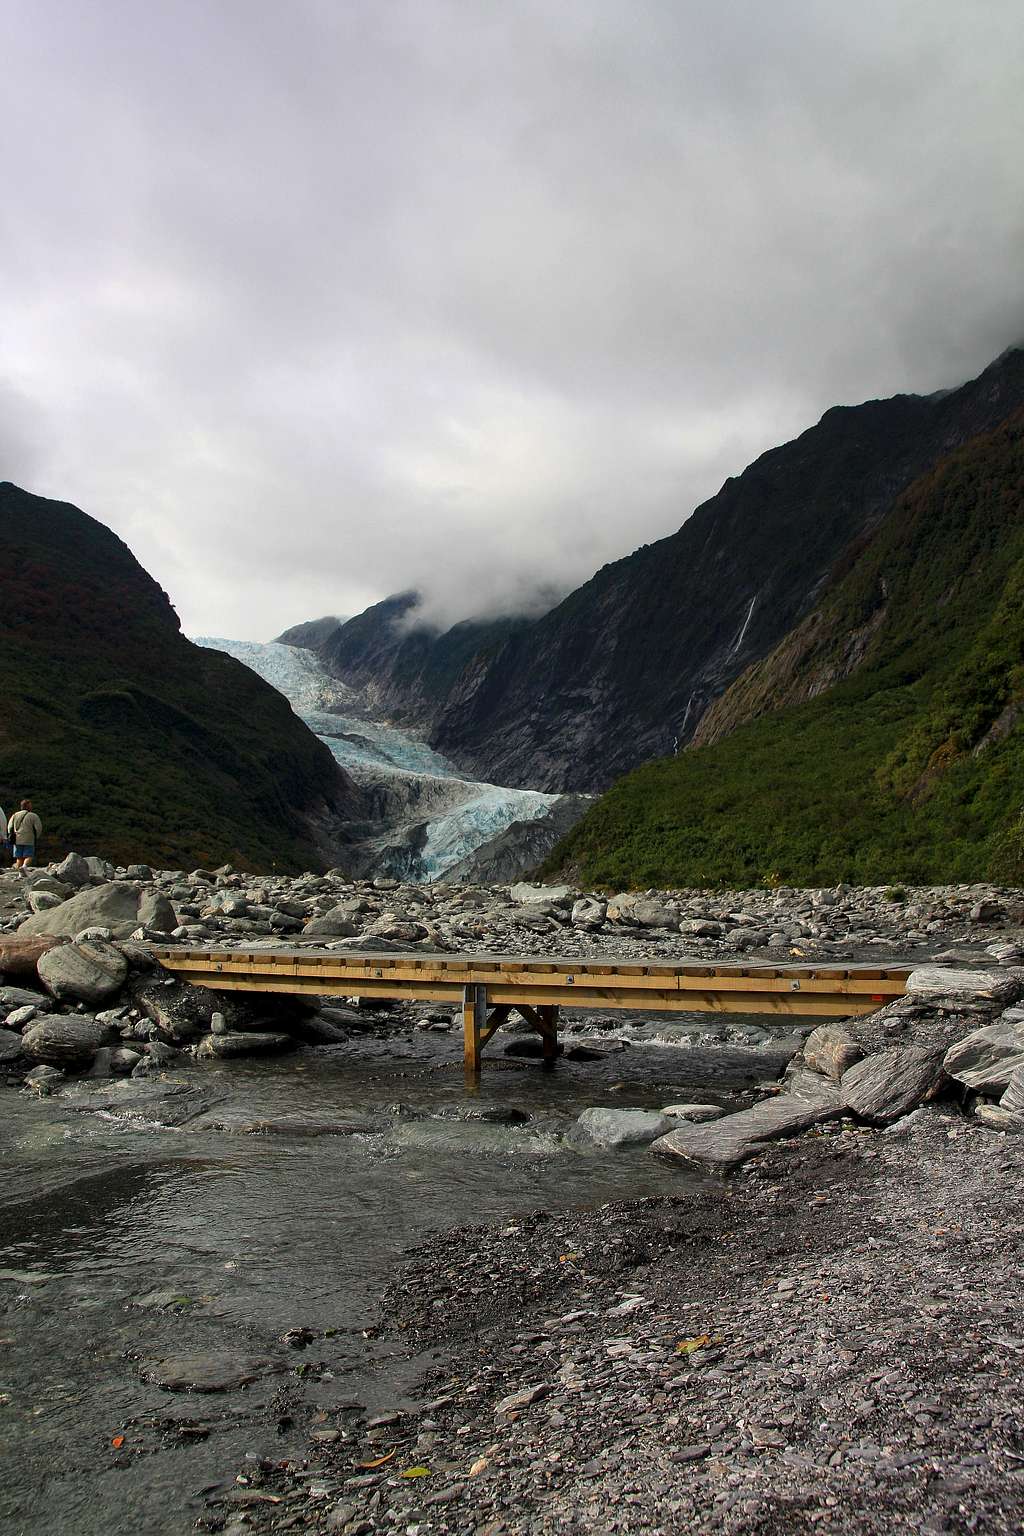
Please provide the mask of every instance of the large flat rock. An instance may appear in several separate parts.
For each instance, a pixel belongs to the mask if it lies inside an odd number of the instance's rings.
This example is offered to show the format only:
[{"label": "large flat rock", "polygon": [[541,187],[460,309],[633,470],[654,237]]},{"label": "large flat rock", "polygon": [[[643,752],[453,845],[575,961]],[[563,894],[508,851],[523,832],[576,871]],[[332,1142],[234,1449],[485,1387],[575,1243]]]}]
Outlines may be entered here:
[{"label": "large flat rock", "polygon": [[783,1094],[740,1112],[709,1123],[685,1125],[654,1141],[651,1150],[661,1156],[696,1162],[723,1172],[737,1167],[762,1151],[772,1141],[804,1131],[814,1125],[842,1116],[845,1110],[837,1095],[825,1085],[821,1097],[815,1100]]},{"label": "large flat rock", "polygon": [[116,938],[126,938],[141,925],[167,934],[177,926],[177,918],[167,898],[160,892],[128,882],[121,881],[84,889],[58,906],[26,919],[18,928],[18,936],[48,934],[72,937],[91,927],[107,927]]},{"label": "large flat rock", "polygon": [[168,1391],[211,1393],[240,1388],[256,1380],[267,1371],[270,1363],[265,1359],[217,1352],[182,1354],[148,1362],[141,1367],[140,1374],[144,1380]]},{"label": "large flat rock", "polygon": [[636,1108],[622,1109],[594,1107],[584,1110],[569,1134],[568,1140],[575,1146],[607,1150],[648,1144],[670,1131],[675,1123],[672,1117],[662,1113]]},{"label": "large flat rock", "polygon": [[944,1059],[945,1072],[959,1082],[978,1091],[1000,1096],[1007,1089],[1015,1072],[1024,1067],[1024,1020],[1004,1016],[992,1024],[973,1031],[948,1049]]},{"label": "large flat rock", "polygon": [[841,1100],[851,1112],[872,1124],[887,1125],[901,1118],[919,1105],[938,1085],[944,1077],[942,1051],[933,1049],[907,1046],[889,1049],[870,1056],[850,1067],[843,1075],[839,1088]]},{"label": "large flat rock", "polygon": [[947,967],[929,965],[920,967],[911,972],[906,984],[906,993],[927,997],[931,996],[976,998],[983,1001],[998,999],[1016,987],[1016,983],[1003,972]]}]

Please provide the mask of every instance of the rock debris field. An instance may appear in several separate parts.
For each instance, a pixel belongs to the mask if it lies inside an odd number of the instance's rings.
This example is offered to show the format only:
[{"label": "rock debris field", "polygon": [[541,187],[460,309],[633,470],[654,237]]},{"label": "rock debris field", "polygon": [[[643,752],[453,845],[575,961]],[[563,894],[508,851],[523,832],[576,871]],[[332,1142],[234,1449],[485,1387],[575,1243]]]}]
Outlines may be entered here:
[{"label": "rock debris field", "polygon": [[[669,1043],[692,1054],[694,1094],[685,1102],[585,1109],[565,1135],[566,1155],[617,1157],[628,1147],[713,1176],[679,1194],[566,1213],[538,1211],[506,1227],[447,1230],[419,1246],[382,1285],[377,1333],[424,1366],[415,1399],[374,1417],[350,1399],[308,1413],[306,1454],[227,1469],[198,1526],[211,1531],[405,1532],[410,1536],[449,1532],[1018,1532],[1024,1525],[1024,1431],[1020,1428],[1024,1123],[1024,898],[996,887],[803,891],[592,893],[557,887],[404,886],[313,874],[289,880],[221,871],[159,872],[70,855],[60,866],[0,878],[0,1075],[9,1089],[126,1117],[140,1111],[168,1126],[276,1131],[218,1116],[203,1088],[203,1061],[289,1050],[401,1049],[414,1036],[458,1032],[449,1008],[218,996],[167,977],[151,958],[151,942],[552,955],[586,958],[908,963],[907,995],[864,1017],[773,1032],[755,1020],[687,1016],[636,1028],[636,1046]],[[630,1024],[577,1016],[562,1032],[567,1057],[586,1060],[630,1050]],[[245,1391],[246,1371],[210,1381],[210,1360],[181,1358],[144,1367],[167,1392]],[[499,1032],[488,1054],[528,1055],[537,1042],[514,1025]],[[286,1342],[316,1358],[316,1334],[300,1329]],[[743,1067],[724,1089],[714,1063]]]}]

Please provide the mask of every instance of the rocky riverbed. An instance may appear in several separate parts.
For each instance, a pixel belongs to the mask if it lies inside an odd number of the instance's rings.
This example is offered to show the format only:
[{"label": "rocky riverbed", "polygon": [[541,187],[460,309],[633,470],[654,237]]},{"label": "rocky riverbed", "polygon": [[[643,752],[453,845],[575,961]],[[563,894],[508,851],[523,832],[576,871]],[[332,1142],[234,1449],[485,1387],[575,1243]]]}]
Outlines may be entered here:
[{"label": "rocky riverbed", "polygon": [[[379,1254],[375,1301],[357,1331],[379,1355],[371,1371],[319,1301],[270,1337],[254,1325],[248,1351],[209,1348],[212,1314],[194,1318],[192,1296],[157,1292],[120,1370],[146,1402],[167,1398],[165,1419],[126,1399],[108,1442],[143,1502],[157,1437],[208,1478],[176,1517],[163,1492],[152,1530],[469,1531],[995,1531],[1017,1531],[1024,1516],[1024,1445],[1018,1437],[1024,1100],[1022,893],[986,887],[895,890],[597,893],[562,887],[403,886],[314,875],[288,880],[220,871],[121,870],[75,855],[51,869],[0,879],[0,1073],[19,1108],[23,1135],[5,1154],[19,1193],[19,1151],[55,1136],[90,1168],[108,1136],[163,1137],[177,1161],[252,1142],[292,1179],[335,1156],[355,1189],[372,1146],[379,1189],[400,1190],[412,1156],[456,1179],[464,1158],[484,1181],[403,1249],[397,1233]],[[512,1024],[491,1044],[482,1099],[463,1096],[459,1031],[447,1007],[218,997],[170,979],[152,963],[148,940],[676,959],[907,961],[909,995],[862,1019],[781,1029],[764,1018],[569,1016],[555,1074],[529,1058],[535,1040]],[[0,1409],[25,1433],[24,1407],[0,1380]],[[489,1199],[487,1178],[520,1190],[511,1204]],[[245,1423],[252,1448],[243,1458],[227,1425]],[[343,1225],[373,1247],[355,1207]],[[104,1485],[116,1525],[118,1492]],[[181,1413],[200,1398],[216,1410]]]}]

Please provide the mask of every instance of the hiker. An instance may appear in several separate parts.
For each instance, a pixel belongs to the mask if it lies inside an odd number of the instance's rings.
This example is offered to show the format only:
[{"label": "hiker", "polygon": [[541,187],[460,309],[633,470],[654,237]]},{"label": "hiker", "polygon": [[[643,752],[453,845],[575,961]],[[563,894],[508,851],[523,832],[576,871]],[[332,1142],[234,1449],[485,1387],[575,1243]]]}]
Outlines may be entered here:
[{"label": "hiker", "polygon": [[13,845],[14,869],[26,870],[31,864],[35,854],[35,846],[42,833],[41,821],[32,808],[31,799],[23,799],[20,804],[20,809],[12,815],[7,826],[7,831]]},{"label": "hiker", "polygon": [[0,833],[2,833],[2,838],[3,848],[5,853],[9,850],[11,846],[7,830],[8,824],[6,813],[0,805]]}]

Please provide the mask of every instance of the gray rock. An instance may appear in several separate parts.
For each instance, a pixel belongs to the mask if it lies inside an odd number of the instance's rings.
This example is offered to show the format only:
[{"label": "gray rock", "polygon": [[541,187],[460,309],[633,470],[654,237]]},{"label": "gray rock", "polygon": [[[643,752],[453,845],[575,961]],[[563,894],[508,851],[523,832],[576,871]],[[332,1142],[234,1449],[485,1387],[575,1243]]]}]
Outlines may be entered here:
[{"label": "gray rock", "polygon": [[592,897],[582,897],[573,904],[571,915],[571,920],[574,926],[586,929],[597,929],[604,923],[606,912],[606,904],[598,898]]},{"label": "gray rock", "polygon": [[718,938],[722,936],[724,929],[722,923],[712,920],[694,919],[682,922],[679,926],[679,932],[685,936]]},{"label": "gray rock", "polygon": [[305,925],[303,931],[310,936],[327,937],[355,937],[361,932],[360,925],[354,921],[350,911],[337,907],[321,915],[312,918]]},{"label": "gray rock", "polygon": [[210,1057],[227,1058],[249,1055],[277,1053],[294,1047],[295,1041],[291,1036],[278,1032],[241,1031],[205,1035],[196,1048],[196,1056],[201,1059]]},{"label": "gray rock", "polygon": [[81,1017],[52,1016],[30,1026],[21,1037],[27,1055],[36,1061],[61,1066],[89,1063],[99,1048],[114,1038],[114,1033],[109,1027],[97,1023],[94,1019]]},{"label": "gray rock", "polygon": [[948,1075],[968,1087],[998,1097],[1006,1090],[1015,1071],[1024,1067],[1024,1021],[1014,1020],[1005,1014],[992,1024],[973,1031],[948,1049],[944,1059],[944,1066]]},{"label": "gray rock", "polygon": [[675,929],[678,925],[678,912],[658,901],[649,899],[642,899],[635,903],[632,910],[632,919],[639,927],[662,929]]},{"label": "gray rock", "polygon": [[149,1362],[141,1366],[140,1373],[143,1380],[168,1391],[209,1393],[225,1391],[245,1386],[267,1372],[269,1362],[261,1358],[210,1352],[178,1355]]},{"label": "gray rock", "polygon": [[1004,975],[995,972],[929,965],[918,968],[911,972],[906,984],[906,995],[977,998],[984,1001],[1002,998],[1014,984]]},{"label": "gray rock", "polygon": [[726,1111],[720,1105],[697,1103],[683,1103],[664,1106],[661,1110],[661,1114],[675,1120],[683,1120],[693,1123],[704,1123],[720,1119],[725,1115]]},{"label": "gray rock", "polygon": [[52,1000],[43,994],[29,989],[10,986],[0,987],[0,1007],[15,1008],[26,1006],[31,1006],[42,1012],[49,1011],[52,1007]]},{"label": "gray rock", "polygon": [[153,878],[153,871],[148,865],[142,864],[130,864],[126,870],[126,875],[129,880],[143,882],[150,882]]},{"label": "gray rock", "polygon": [[98,940],[110,942],[114,937],[111,929],[103,926],[93,925],[82,930],[74,935],[74,942],[79,943],[91,940]]},{"label": "gray rock", "polygon": [[821,1098],[816,1102],[785,1094],[763,1101],[747,1110],[723,1117],[713,1123],[687,1125],[674,1129],[653,1143],[652,1151],[658,1155],[686,1161],[696,1161],[722,1172],[735,1168],[762,1151],[771,1141],[798,1133],[812,1126],[841,1116],[845,1112],[837,1094],[823,1083]]},{"label": "gray rock", "polygon": [[996,1105],[982,1101],[977,1104],[974,1111],[976,1118],[991,1129],[1018,1134],[1024,1132],[1024,1117],[1003,1108],[1002,1104]]},{"label": "gray rock", "polygon": [[89,868],[85,859],[79,854],[72,852],[59,864],[54,867],[54,875],[68,886],[75,887],[81,887],[89,884],[91,878]]},{"label": "gray rock", "polygon": [[1013,1114],[1024,1116],[1024,1066],[1014,1069],[1010,1076],[1005,1090],[999,1102],[1000,1107]]},{"label": "gray rock", "polygon": [[557,906],[571,908],[577,898],[578,893],[569,885],[543,885],[526,882],[521,882],[510,886],[510,896],[512,901],[520,905],[531,905],[537,903],[551,903]]},{"label": "gray rock", "polygon": [[851,1112],[870,1123],[885,1125],[900,1119],[928,1097],[944,1078],[941,1051],[918,1047],[890,1048],[870,1056],[852,1066],[844,1073],[839,1089],[842,1101]]},{"label": "gray rock", "polygon": [[62,945],[49,951],[39,959],[37,968],[39,977],[54,997],[61,1001],[80,1001],[93,1005],[103,1003],[117,994],[127,979],[128,963],[124,956],[111,944],[101,941],[89,941]]},{"label": "gray rock", "polygon": [[816,1027],[808,1037],[803,1046],[804,1061],[809,1069],[838,1082],[847,1070],[863,1057],[862,1047],[842,1024],[828,1023]]},{"label": "gray rock", "polygon": [[111,863],[97,856],[86,856],[85,861],[91,879],[107,882],[112,881],[115,876],[115,868]]},{"label": "gray rock", "polygon": [[0,1064],[6,1064],[15,1061],[24,1056],[25,1049],[21,1035],[10,1029],[0,1028]]},{"label": "gray rock", "polygon": [[205,989],[186,983],[179,983],[161,972],[136,987],[133,994],[136,1003],[154,1026],[159,1037],[169,1045],[183,1045],[208,1031],[217,1001],[215,994]]},{"label": "gray rock", "polygon": [[658,1112],[641,1109],[613,1109],[594,1107],[583,1111],[567,1138],[573,1145],[594,1147],[604,1150],[633,1146],[646,1145],[673,1128],[676,1123],[673,1118]]},{"label": "gray rock", "polygon": [[178,924],[173,909],[162,893],[125,882],[115,882],[85,889],[50,911],[34,915],[21,924],[18,930],[19,935],[48,934],[73,937],[86,928],[96,926],[108,927],[116,937],[127,938],[140,924],[167,934]]},{"label": "gray rock", "polygon": [[5,1022],[7,1029],[20,1032],[25,1026],[38,1016],[39,1011],[35,1004],[28,1004],[12,1010],[7,1016]]},{"label": "gray rock", "polygon": [[39,1065],[30,1070],[25,1076],[25,1084],[40,1097],[49,1096],[64,1080],[64,1072],[57,1067],[50,1065]]},{"label": "gray rock", "polygon": [[61,905],[62,899],[58,894],[44,890],[31,890],[28,896],[28,905],[33,913],[45,912]]},{"label": "gray rock", "polygon": [[73,1112],[101,1112],[129,1122],[176,1127],[187,1124],[210,1110],[210,1096],[187,1081],[164,1077],[137,1078],[133,1077],[100,1083],[88,1079],[70,1083],[61,1094],[61,1107]]}]

